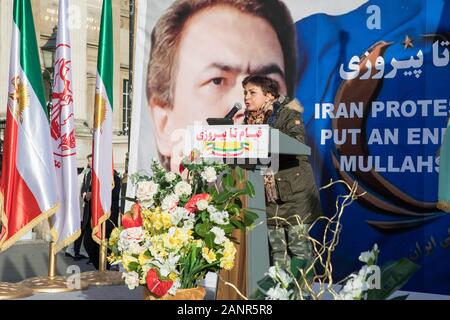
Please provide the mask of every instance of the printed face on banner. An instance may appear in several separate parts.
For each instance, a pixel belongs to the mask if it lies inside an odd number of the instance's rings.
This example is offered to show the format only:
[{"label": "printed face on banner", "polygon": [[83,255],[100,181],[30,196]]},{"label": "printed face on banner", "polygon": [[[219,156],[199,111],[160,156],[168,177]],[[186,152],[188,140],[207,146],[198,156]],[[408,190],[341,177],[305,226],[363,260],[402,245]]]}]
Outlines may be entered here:
[{"label": "printed face on banner", "polygon": [[[210,117],[223,117],[236,102],[244,103],[242,81],[248,74],[265,74],[278,82],[280,86],[280,93],[286,94],[286,86],[284,78],[284,62],[282,49],[276,34],[270,24],[264,19],[241,12],[233,8],[225,6],[216,6],[202,10],[189,19],[182,33],[175,63],[173,102],[173,106],[162,106],[155,103],[150,98],[150,107],[155,126],[158,150],[164,156],[171,159],[171,169],[177,169],[183,144],[173,140],[175,132],[199,121],[203,122]],[[244,109],[235,116],[235,124],[242,123]]]}]

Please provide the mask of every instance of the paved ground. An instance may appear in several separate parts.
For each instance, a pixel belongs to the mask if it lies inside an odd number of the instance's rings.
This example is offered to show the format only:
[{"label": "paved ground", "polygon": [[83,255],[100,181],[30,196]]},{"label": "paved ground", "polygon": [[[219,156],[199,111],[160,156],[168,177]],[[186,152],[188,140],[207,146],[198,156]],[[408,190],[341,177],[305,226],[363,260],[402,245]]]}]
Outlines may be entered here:
[{"label": "paved ground", "polygon": [[[46,276],[48,273],[48,242],[24,241],[19,242],[8,250],[0,254],[0,282],[19,282],[25,279],[40,276]],[[124,285],[122,286],[91,286],[85,291],[55,294],[49,294],[39,293],[27,298],[19,300],[142,300],[143,296],[142,287],[135,290],[130,290]],[[66,256],[64,252],[60,252],[57,256],[57,271],[58,275],[68,276],[73,274],[74,266],[81,272],[94,271],[95,269],[91,264],[87,264],[87,259],[75,261],[70,257]],[[212,301],[215,297],[215,276],[209,275],[203,284],[207,290],[206,299]]]},{"label": "paved ground", "polygon": [[[0,282],[19,282],[28,278],[47,275],[48,269],[48,242],[28,242],[24,241],[15,245],[8,250],[0,254]],[[142,288],[131,291],[125,286],[112,286],[100,287],[92,286],[85,291],[57,294],[45,294],[41,293],[24,299],[27,300],[142,300],[143,297]],[[91,265],[86,264],[87,260],[83,260],[75,261],[62,252],[57,255],[58,275],[72,275],[67,271],[76,267],[81,272],[92,271],[96,269]],[[408,300],[450,300],[449,296],[409,292],[398,292],[394,295],[410,294]],[[208,274],[203,286],[207,289],[206,299],[212,301],[215,297],[216,278],[214,274]]]}]

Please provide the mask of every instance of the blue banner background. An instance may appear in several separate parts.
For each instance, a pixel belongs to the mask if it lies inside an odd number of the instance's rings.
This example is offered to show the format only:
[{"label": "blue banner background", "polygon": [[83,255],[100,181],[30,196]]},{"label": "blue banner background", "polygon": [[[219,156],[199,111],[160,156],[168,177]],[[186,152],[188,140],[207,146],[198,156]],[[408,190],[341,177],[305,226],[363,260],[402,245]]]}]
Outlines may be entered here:
[{"label": "blue banner background", "polygon": [[[352,56],[362,56],[368,48],[380,41],[392,42],[384,54],[386,62],[386,73],[390,71],[387,65],[394,56],[398,60],[407,60],[422,50],[424,57],[422,73],[419,78],[404,76],[400,70],[393,79],[384,79],[374,99],[378,101],[432,100],[443,99],[449,100],[450,66],[436,67],[433,63],[432,45],[434,41],[423,36],[437,33],[449,37],[450,27],[450,1],[434,0],[417,0],[399,1],[380,0],[372,1],[345,15],[335,16],[316,14],[297,22],[300,79],[296,95],[305,107],[304,118],[308,136],[308,143],[312,149],[312,161],[318,185],[323,186],[331,180],[342,179],[332,161],[332,153],[338,154],[332,139],[324,145],[320,145],[321,129],[332,129],[331,119],[314,119],[315,103],[333,103],[342,80],[339,74],[339,68],[342,63],[346,69]],[[450,248],[445,248],[443,244],[450,235],[450,216],[436,209],[435,214],[417,209],[416,214],[426,213],[431,218],[420,217],[415,225],[407,228],[398,228],[388,231],[369,225],[366,220],[387,221],[406,221],[414,218],[385,212],[381,209],[368,206],[359,200],[344,212],[341,241],[334,255],[335,278],[339,279],[360,268],[358,257],[360,252],[369,250],[376,241],[381,249],[380,263],[405,257],[412,257],[421,267],[404,289],[408,290],[444,294],[450,294]],[[440,145],[408,145],[404,137],[408,128],[443,128],[447,126],[448,117],[421,116],[420,112],[414,117],[389,118],[383,117],[367,118],[367,133],[374,128],[400,128],[399,145],[369,145],[369,155],[379,155],[383,160],[392,155],[397,160],[395,165],[400,166],[405,155],[418,156],[435,156]],[[387,180],[409,196],[423,202],[437,202],[438,174],[434,169],[432,173],[379,173]],[[334,213],[336,195],[346,193],[343,187],[321,191],[322,210],[328,215]],[[372,30],[367,27],[367,21],[372,14],[367,12],[368,7],[374,5],[380,8],[381,28]],[[367,190],[383,201],[395,203],[363,185]],[[407,35],[412,39],[413,48],[405,48],[403,42]],[[428,252],[424,248],[428,245],[434,248]]]}]

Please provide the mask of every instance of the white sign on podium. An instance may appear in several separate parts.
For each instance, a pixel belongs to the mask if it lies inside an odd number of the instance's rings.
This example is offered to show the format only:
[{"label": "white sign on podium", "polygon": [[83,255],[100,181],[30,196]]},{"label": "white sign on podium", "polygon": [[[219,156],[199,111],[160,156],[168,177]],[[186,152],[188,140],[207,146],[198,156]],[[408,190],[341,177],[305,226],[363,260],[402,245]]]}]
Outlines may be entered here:
[{"label": "white sign on podium", "polygon": [[270,131],[268,125],[216,125],[214,126],[193,126],[191,132],[191,141],[193,148],[200,151],[200,156],[204,158],[268,158],[269,150],[269,135]]}]

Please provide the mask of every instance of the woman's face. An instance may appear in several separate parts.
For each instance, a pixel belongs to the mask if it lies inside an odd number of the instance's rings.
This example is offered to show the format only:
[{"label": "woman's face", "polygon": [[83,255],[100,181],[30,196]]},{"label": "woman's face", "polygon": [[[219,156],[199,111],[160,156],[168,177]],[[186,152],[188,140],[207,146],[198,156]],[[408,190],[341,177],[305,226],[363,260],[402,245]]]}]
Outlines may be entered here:
[{"label": "woman's face", "polygon": [[273,95],[269,93],[265,94],[261,88],[261,87],[251,83],[248,83],[244,88],[244,100],[246,107],[246,111],[253,112],[259,110],[264,104],[274,99]]}]

